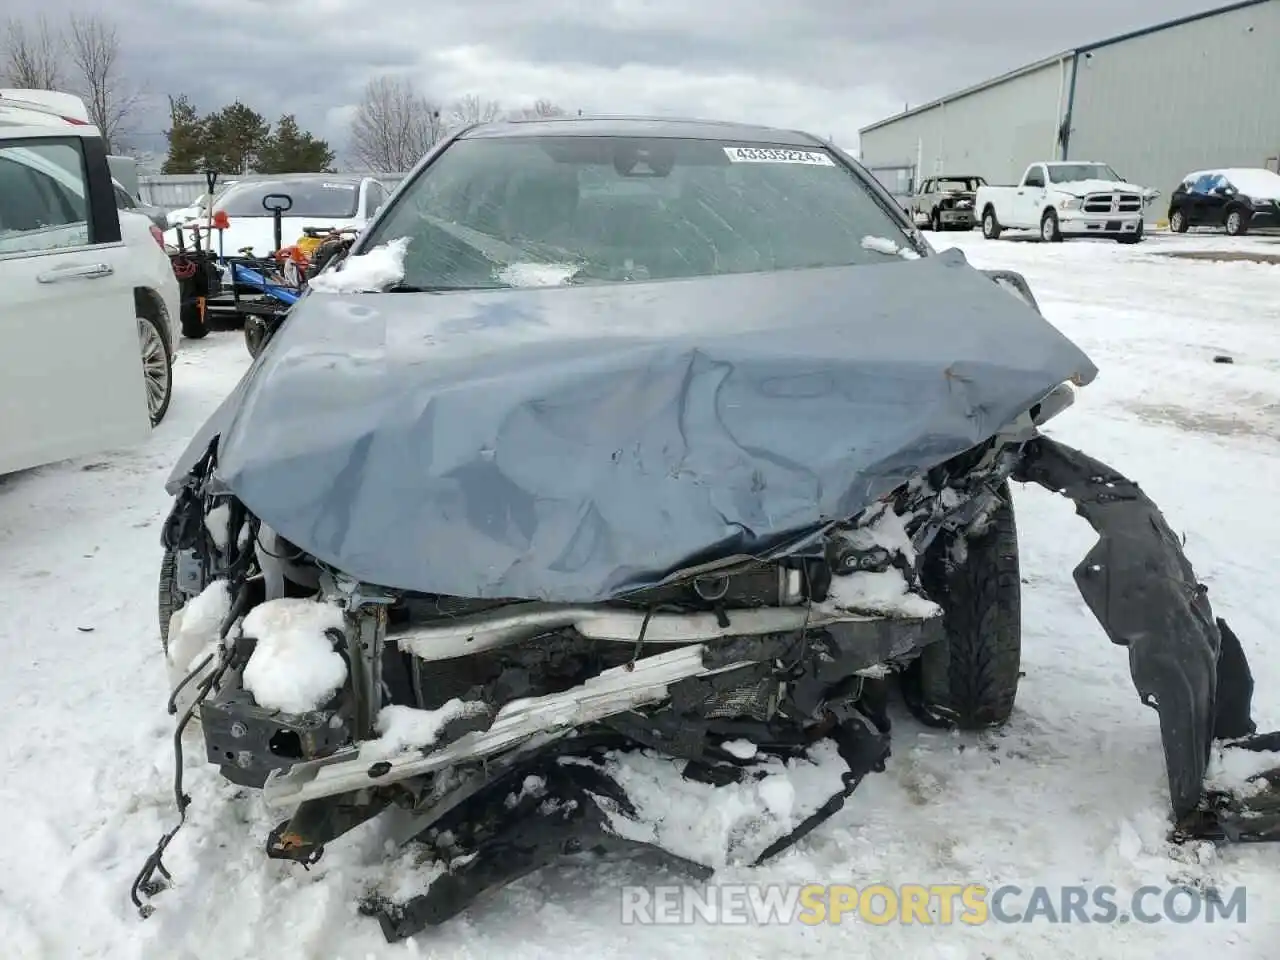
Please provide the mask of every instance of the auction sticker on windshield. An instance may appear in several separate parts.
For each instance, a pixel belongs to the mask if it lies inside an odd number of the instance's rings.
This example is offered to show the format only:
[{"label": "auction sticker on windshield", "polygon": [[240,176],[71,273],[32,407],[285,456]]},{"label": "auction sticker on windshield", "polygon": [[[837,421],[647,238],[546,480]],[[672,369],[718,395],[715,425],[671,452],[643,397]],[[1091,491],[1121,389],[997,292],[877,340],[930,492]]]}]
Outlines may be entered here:
[{"label": "auction sticker on windshield", "polygon": [[827,154],[822,152],[777,148],[739,147],[723,147],[724,151],[730,162],[794,163],[814,165],[835,166],[834,160]]}]

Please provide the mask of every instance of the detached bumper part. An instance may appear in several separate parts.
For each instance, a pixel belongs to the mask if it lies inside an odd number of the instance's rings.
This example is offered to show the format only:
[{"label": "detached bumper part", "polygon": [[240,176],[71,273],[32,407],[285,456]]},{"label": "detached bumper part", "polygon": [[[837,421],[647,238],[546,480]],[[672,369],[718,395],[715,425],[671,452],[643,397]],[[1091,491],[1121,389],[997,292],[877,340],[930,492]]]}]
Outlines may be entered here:
[{"label": "detached bumper part", "polygon": [[[604,803],[620,808],[623,813],[634,812],[622,790],[608,776],[584,764],[561,764],[550,762],[525,768],[495,783],[453,813],[463,815],[443,817],[435,834],[448,830],[454,845],[453,862],[459,864],[431,882],[425,892],[400,905],[374,897],[361,906],[363,912],[377,916],[387,941],[399,942],[430,926],[438,926],[458,914],[482,894],[501,888],[564,857],[591,855],[625,858],[649,854],[667,867],[697,880],[706,880],[713,871],[653,846],[621,837],[610,828]],[[512,793],[520,793],[520,780],[532,774],[541,778],[545,788],[525,795],[514,805],[506,801]]]},{"label": "detached bumper part", "polygon": [[[1257,736],[1252,714],[1253,679],[1244,650],[1224,620],[1214,618],[1205,587],[1198,582],[1177,538],[1156,506],[1134,482],[1086,454],[1041,436],[1028,443],[1014,479],[1034,483],[1070,498],[1100,538],[1074,571],[1074,578],[1087,605],[1113,642],[1128,649],[1131,675],[1142,701],[1158,711],[1177,839],[1280,840],[1280,733]],[[1214,741],[1225,748],[1277,753],[1277,772],[1268,789],[1243,799],[1206,793],[1204,783]]]},{"label": "detached bumper part", "polygon": [[[565,857],[651,858],[660,866],[700,882],[713,876],[713,868],[682,857],[653,844],[623,837],[611,825],[615,818],[636,819],[637,810],[623,787],[596,762],[602,755],[570,752],[560,756],[544,755],[512,767],[439,818],[419,838],[450,864],[449,871],[432,880],[425,892],[400,905],[375,896],[362,904],[362,911],[378,918],[387,941],[397,942],[454,917],[482,895],[502,887]],[[780,854],[840,810],[868,773],[882,769],[889,752],[888,722],[882,715],[873,717],[850,711],[843,717],[833,716],[829,733],[847,767],[840,790],[787,834],[774,841],[753,861],[756,866]],[[714,770],[703,764],[700,775],[726,783],[751,777],[751,765],[727,764]],[[536,789],[521,788],[532,776],[539,785]]]}]

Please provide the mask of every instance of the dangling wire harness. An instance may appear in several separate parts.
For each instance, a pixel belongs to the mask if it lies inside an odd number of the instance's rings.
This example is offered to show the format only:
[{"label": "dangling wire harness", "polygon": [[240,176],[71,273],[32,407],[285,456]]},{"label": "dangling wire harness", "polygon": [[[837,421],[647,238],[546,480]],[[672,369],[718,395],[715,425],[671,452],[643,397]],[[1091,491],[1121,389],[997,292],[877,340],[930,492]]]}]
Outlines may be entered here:
[{"label": "dangling wire harness", "polygon": [[[143,902],[143,897],[150,898],[167,887],[172,878],[162,860],[168,845],[185,824],[187,810],[192,798],[183,791],[183,757],[182,738],[188,724],[209,694],[218,684],[231,666],[243,664],[248,658],[247,643],[239,637],[229,654],[225,649],[225,642],[233,625],[245,611],[250,597],[249,584],[242,584],[231,608],[220,627],[220,639],[224,645],[222,661],[216,669],[198,683],[195,696],[177,724],[173,738],[175,763],[173,789],[179,816],[177,824],[163,835],[136,878],[130,890],[131,899],[144,919],[154,913],[154,906]],[[177,697],[212,661],[216,654],[210,653],[176,685],[168,700],[168,713],[177,714]]]}]

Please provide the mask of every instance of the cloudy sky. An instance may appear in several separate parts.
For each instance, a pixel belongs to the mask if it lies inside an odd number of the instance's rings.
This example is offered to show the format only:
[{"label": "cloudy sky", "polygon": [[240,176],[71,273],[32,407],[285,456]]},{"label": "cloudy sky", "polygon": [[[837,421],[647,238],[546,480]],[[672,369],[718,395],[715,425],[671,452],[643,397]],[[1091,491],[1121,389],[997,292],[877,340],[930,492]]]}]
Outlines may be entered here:
[{"label": "cloudy sky", "polygon": [[[342,152],[350,117],[364,84],[378,74],[403,73],[443,105],[468,93],[515,107],[546,97],[571,111],[693,115],[801,127],[857,151],[857,129],[892,113],[1081,43],[1217,6],[1225,0],[695,0],[284,0],[113,0],[96,11],[119,25],[129,79],[146,94],[132,123],[139,146],[163,153],[167,94],[186,93],[202,111],[240,99],[272,120],[286,111]],[[93,12],[93,0],[5,0],[4,16],[62,18],[71,10]]]}]

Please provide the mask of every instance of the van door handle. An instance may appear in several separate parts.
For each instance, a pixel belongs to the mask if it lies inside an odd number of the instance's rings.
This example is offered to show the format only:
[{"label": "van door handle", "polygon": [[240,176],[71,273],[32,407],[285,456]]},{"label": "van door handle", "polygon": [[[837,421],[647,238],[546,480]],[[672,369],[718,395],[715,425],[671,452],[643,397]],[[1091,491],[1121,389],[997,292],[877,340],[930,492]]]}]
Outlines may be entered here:
[{"label": "van door handle", "polygon": [[75,279],[95,279],[109,276],[113,274],[113,269],[109,264],[101,263],[82,265],[70,265],[56,268],[37,275],[37,282],[46,284]]}]

